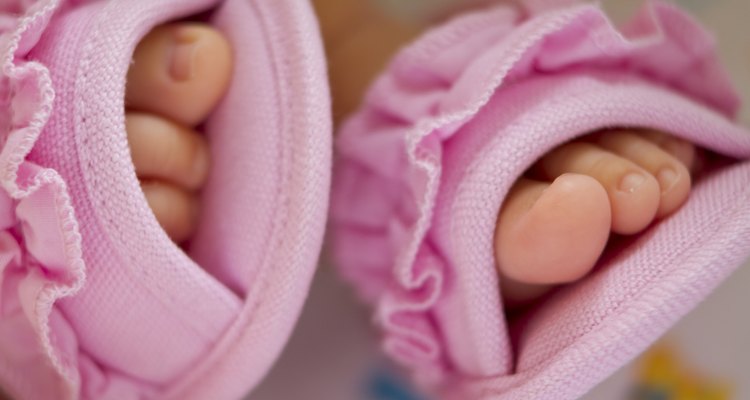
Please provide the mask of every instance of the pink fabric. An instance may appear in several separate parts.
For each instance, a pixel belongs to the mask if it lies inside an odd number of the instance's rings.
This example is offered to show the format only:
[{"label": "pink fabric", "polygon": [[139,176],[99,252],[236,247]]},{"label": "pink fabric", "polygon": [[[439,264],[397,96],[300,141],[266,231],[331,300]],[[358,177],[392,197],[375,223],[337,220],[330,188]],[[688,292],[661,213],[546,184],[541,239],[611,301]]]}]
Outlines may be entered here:
[{"label": "pink fabric", "polygon": [[[231,399],[241,397],[261,379],[280,352],[301,309],[319,253],[325,225],[330,175],[330,114],[323,53],[312,10],[306,2],[270,0],[113,0],[109,1],[19,0],[0,5],[0,144],[0,244],[0,311],[0,384],[18,399],[128,399],[132,398]],[[130,157],[124,126],[124,81],[136,43],[156,24],[208,11],[207,20],[226,33],[233,45],[237,63],[231,89],[205,127],[215,162],[204,196],[200,230],[186,255],[160,228],[141,193]]]},{"label": "pink fabric", "polygon": [[398,56],[369,92],[363,109],[344,125],[336,146],[341,155],[337,165],[333,195],[334,253],[342,272],[375,307],[386,352],[412,370],[417,381],[449,398],[572,399],[580,396],[639,353],[691,309],[750,255],[750,163],[741,161],[701,178],[683,209],[650,229],[628,248],[603,260],[601,267],[581,282],[559,291],[524,317],[509,322],[503,312],[492,246],[496,216],[512,183],[540,156],[561,143],[586,133],[610,127],[646,127],[673,133],[719,153],[742,160],[750,158],[750,135],[732,122],[740,103],[716,57],[712,39],[690,18],[672,6],[657,2],[648,5],[630,24],[618,31],[596,5],[564,5],[566,0],[538,0],[524,9],[502,6],[463,16],[430,32]]}]

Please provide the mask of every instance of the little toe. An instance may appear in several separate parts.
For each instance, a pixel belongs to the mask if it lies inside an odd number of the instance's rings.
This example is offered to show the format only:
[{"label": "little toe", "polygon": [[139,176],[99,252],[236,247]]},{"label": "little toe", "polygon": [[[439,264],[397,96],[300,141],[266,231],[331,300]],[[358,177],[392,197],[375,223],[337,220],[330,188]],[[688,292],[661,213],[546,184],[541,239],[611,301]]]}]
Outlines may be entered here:
[{"label": "little toe", "polygon": [[146,180],[161,180],[178,186],[186,190],[191,191],[199,189],[207,178],[209,167],[209,157],[208,146],[203,136],[196,132],[187,129],[165,119],[148,114],[130,112],[126,114],[126,127],[134,165],[139,179]]},{"label": "little toe", "polygon": [[183,189],[171,184],[159,181],[144,181],[141,186],[147,201],[157,220],[166,233],[174,242],[179,243],[183,242],[192,236],[195,230],[197,210],[197,199],[192,195]]},{"label": "little toe", "polygon": [[660,186],[656,179],[647,171],[635,163],[611,152],[607,151],[596,145],[585,142],[571,142],[555,149],[542,158],[537,167],[546,178],[553,179],[565,173],[576,173],[590,176],[597,180],[607,191],[612,210],[612,231],[621,234],[634,234],[644,229],[654,220],[660,204]]},{"label": "little toe", "polygon": [[649,140],[681,162],[691,173],[696,167],[698,155],[698,149],[691,143],[687,141],[665,133],[654,130],[644,130],[638,132],[639,135]]},{"label": "little toe", "polygon": [[510,191],[499,215],[495,235],[495,258],[502,278],[504,295],[509,301],[521,302],[537,295],[552,285],[568,283],[578,280],[591,270],[605,247],[610,233],[611,214],[608,196],[602,185],[589,176],[576,174],[563,174],[551,184],[527,179],[520,179]]},{"label": "little toe", "polygon": [[688,166],[678,156],[691,164],[694,156],[689,149],[679,142],[666,142],[675,144],[674,150],[678,155],[674,156],[665,150],[656,143],[632,131],[610,131],[602,134],[597,140],[597,144],[605,149],[621,156],[637,164],[656,178],[660,186],[661,198],[656,217],[662,218],[676,211],[688,198],[691,187],[691,178]]},{"label": "little toe", "polygon": [[126,105],[129,109],[158,114],[186,126],[194,126],[203,121],[217,104],[228,87],[232,71],[232,52],[229,44],[222,34],[206,25],[194,23],[176,23],[158,27],[153,30],[140,42],[135,51],[132,64],[128,74],[126,93]]}]

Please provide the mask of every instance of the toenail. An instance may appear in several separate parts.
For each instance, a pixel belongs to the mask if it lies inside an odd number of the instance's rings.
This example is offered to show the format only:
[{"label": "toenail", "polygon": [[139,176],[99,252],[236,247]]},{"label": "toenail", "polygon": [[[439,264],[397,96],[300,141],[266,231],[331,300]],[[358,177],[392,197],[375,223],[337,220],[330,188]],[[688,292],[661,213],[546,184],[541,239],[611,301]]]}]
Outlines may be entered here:
[{"label": "toenail", "polygon": [[194,68],[196,57],[198,47],[196,37],[186,30],[181,29],[177,29],[174,33],[172,45],[170,51],[170,68],[169,72],[173,79],[177,81],[185,81],[194,77]]},{"label": "toenail", "polygon": [[657,178],[661,187],[661,192],[667,192],[672,189],[677,182],[679,176],[677,172],[673,168],[669,167],[665,167],[658,172]]},{"label": "toenail", "polygon": [[620,182],[619,189],[624,192],[628,193],[632,193],[640,186],[646,181],[646,177],[642,173],[632,172],[624,176]]}]

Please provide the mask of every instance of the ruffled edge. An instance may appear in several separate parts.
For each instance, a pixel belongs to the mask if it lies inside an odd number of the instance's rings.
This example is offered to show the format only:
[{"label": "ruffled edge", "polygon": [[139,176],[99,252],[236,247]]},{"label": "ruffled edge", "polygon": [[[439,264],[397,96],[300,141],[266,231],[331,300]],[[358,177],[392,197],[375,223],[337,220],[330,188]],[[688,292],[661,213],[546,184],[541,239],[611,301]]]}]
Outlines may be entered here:
[{"label": "ruffled edge", "polygon": [[[350,256],[337,256],[343,275],[361,287],[366,299],[377,302],[377,320],[385,332],[384,346],[386,351],[401,363],[416,370],[416,378],[423,383],[436,384],[456,372],[441,344],[440,331],[434,320],[435,307],[441,298],[445,261],[433,251],[429,237],[442,174],[442,145],[486,105],[495,93],[508,81],[524,79],[513,69],[545,40],[578,19],[592,16],[612,25],[597,6],[585,5],[554,11],[542,10],[550,4],[527,14],[505,7],[459,18],[429,33],[398,56],[368,94],[365,110],[346,122],[337,144],[342,158],[340,176],[354,169],[360,177],[335,186],[334,221],[339,249],[348,244],[344,236],[368,231],[372,245],[395,251],[396,259],[383,270],[360,272],[358,262]],[[705,64],[698,77],[679,74],[668,85],[728,117],[734,117],[739,107],[739,100],[726,75],[716,60],[714,44],[696,22],[673,6],[654,0],[634,22],[631,29],[627,27],[608,38],[597,36],[601,46],[617,45],[630,51],[661,43],[667,38],[678,43],[690,43],[691,47],[682,46],[681,50],[692,59]],[[356,190],[346,184],[360,185],[367,173],[372,186],[408,187],[410,194],[383,199],[391,201],[389,221],[381,226],[362,220],[362,213],[346,203],[346,197]],[[453,77],[430,75],[429,65],[440,62],[435,55],[483,33],[490,38],[488,46],[495,50],[494,63],[488,62],[485,55],[473,54],[491,68],[473,68],[479,63],[468,63]],[[394,136],[395,131],[403,135],[389,141],[390,151],[398,153],[406,149],[405,159],[398,162],[403,172],[398,167],[368,164],[363,154],[385,147],[379,134]],[[389,106],[386,100],[395,97],[410,99],[411,108],[397,109]],[[368,287],[377,271],[387,283],[374,292]],[[709,91],[703,91],[690,83],[703,79],[716,82]],[[462,82],[460,76],[482,74],[484,84]],[[658,81],[649,70],[637,71],[647,79]],[[384,126],[375,122],[384,117],[392,123]],[[628,32],[646,31],[630,38]]]},{"label": "ruffled edge", "polygon": [[[25,197],[26,191],[17,183],[18,170],[44,128],[51,114],[55,95],[49,72],[45,66],[36,62],[28,62],[21,59],[36,43],[60,4],[60,0],[43,0],[35,3],[27,9],[25,15],[19,16],[13,29],[2,34],[0,41],[3,45],[0,61],[9,98],[3,100],[8,107],[8,131],[3,140],[3,148],[0,152],[0,184],[15,198]],[[24,114],[30,114],[30,119],[25,123],[15,127],[16,118],[13,114],[14,97],[22,86],[26,90],[35,90],[36,99],[33,109],[24,110]]]},{"label": "ruffled edge", "polygon": [[[50,329],[49,320],[54,304],[60,299],[74,295],[83,287],[85,279],[85,266],[82,254],[81,237],[78,224],[65,181],[55,170],[37,167],[25,160],[48,122],[52,111],[55,95],[49,71],[44,65],[23,58],[36,44],[55,13],[62,5],[62,0],[41,0],[30,4],[18,4],[22,7],[27,7],[24,14],[16,16],[15,24],[7,23],[10,19],[5,16],[5,27],[12,30],[0,33],[0,60],[2,71],[0,87],[8,94],[3,100],[4,113],[8,123],[2,138],[3,147],[0,151],[0,184],[16,204],[45,188],[51,188],[57,213],[57,223],[63,238],[66,275],[63,281],[47,280],[36,298],[34,310],[36,321],[30,321],[35,327],[41,345],[54,369],[68,384],[66,397],[77,398],[79,388],[79,377],[74,366],[55,346],[54,332]],[[28,176],[21,176],[24,169],[32,173]]]}]

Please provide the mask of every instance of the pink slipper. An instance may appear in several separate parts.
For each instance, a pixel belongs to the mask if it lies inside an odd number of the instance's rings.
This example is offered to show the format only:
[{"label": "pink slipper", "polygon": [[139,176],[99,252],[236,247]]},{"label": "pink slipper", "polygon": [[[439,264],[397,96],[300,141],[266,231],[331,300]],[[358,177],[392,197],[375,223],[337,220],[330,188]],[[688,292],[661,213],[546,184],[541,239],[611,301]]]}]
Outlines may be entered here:
[{"label": "pink slipper", "polygon": [[[330,166],[330,109],[322,46],[310,5],[297,0],[15,0],[0,4],[0,144],[0,261],[0,383],[15,399],[237,399],[258,383],[278,355],[299,314],[319,254],[327,212]],[[131,162],[124,127],[124,82],[135,45],[154,25],[198,14],[224,32],[233,43],[237,65],[230,91],[205,127],[213,154],[213,171],[204,193],[200,229],[187,254],[174,245],[158,225],[143,196]]]},{"label": "pink slipper", "polygon": [[619,32],[597,6],[554,0],[542,0],[521,9],[503,6],[460,17],[432,31],[400,54],[370,91],[363,109],[346,123],[337,142],[341,158],[337,166],[332,207],[335,255],[344,275],[356,285],[364,298],[374,304],[386,352],[412,370],[419,383],[445,396],[463,399],[576,399],[643,350],[697,304],[750,255],[750,162],[738,162],[719,168],[697,182],[689,201],[676,215],[657,224],[626,249],[603,260],[601,267],[581,282],[558,291],[534,309],[515,319],[504,315],[493,253],[495,218],[512,183],[541,155],[576,136],[610,127],[644,127],[669,132],[736,160],[750,158],[750,134],[733,123],[740,103],[715,54],[713,41],[698,24],[674,7],[656,1]]}]

